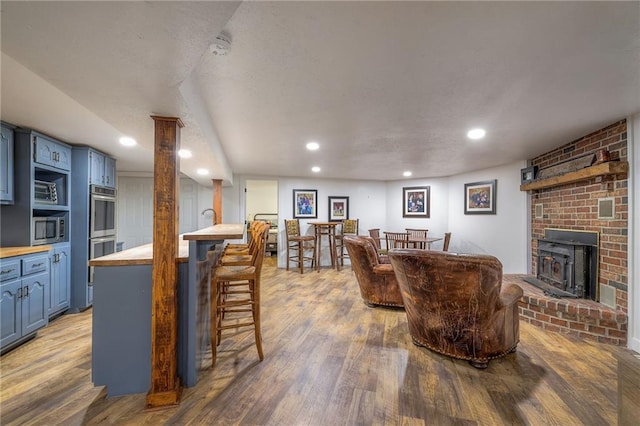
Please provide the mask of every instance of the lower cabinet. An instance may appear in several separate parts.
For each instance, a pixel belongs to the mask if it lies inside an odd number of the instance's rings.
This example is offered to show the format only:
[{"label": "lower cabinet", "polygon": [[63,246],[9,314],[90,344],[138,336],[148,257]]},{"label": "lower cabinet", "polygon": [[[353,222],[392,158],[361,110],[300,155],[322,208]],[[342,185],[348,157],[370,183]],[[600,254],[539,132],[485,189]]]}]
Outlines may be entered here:
[{"label": "lower cabinet", "polygon": [[69,308],[70,304],[70,243],[55,244],[50,256],[51,276],[50,300],[48,312],[50,317],[59,313]]},{"label": "lower cabinet", "polygon": [[2,272],[2,280],[0,284],[0,348],[3,352],[31,337],[40,328],[48,324],[48,311],[50,300],[49,288],[50,284],[49,258],[47,252],[38,254],[0,259],[0,264]]}]

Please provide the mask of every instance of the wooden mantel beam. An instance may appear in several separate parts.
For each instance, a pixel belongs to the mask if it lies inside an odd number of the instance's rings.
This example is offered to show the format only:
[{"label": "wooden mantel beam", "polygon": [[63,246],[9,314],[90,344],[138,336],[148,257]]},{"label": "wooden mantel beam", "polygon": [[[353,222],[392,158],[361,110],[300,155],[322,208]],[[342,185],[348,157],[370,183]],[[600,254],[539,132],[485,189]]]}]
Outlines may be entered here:
[{"label": "wooden mantel beam", "polygon": [[146,398],[146,408],[151,409],[179,404],[182,388],[177,373],[178,356],[177,337],[178,297],[177,293],[178,271],[177,261],[179,248],[179,216],[178,211],[179,189],[179,161],[177,153],[180,147],[180,129],[184,126],[179,118],[151,116],[155,123],[154,174],[153,256],[152,272],[151,367],[151,386]]}]

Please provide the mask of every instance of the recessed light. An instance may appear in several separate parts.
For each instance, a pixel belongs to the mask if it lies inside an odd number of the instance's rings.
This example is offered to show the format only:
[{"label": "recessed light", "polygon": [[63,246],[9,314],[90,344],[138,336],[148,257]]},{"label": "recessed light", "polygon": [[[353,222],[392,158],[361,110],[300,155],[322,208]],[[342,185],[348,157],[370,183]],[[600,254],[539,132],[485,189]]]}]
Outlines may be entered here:
[{"label": "recessed light", "polygon": [[137,144],[136,140],[130,137],[121,137],[119,140],[119,141],[121,145],[131,147],[137,145]]},{"label": "recessed light", "polygon": [[403,176],[408,177],[412,175],[412,172],[410,171],[405,171],[404,173],[403,171]]},{"label": "recessed light", "polygon": [[306,148],[309,150],[313,151],[318,150],[320,146],[319,145],[317,142],[310,142],[306,144]]},{"label": "recessed light", "polygon": [[469,138],[475,140],[483,138],[486,134],[486,130],[479,128],[475,128],[468,131],[467,136]]},{"label": "recessed light", "polygon": [[313,166],[311,170],[313,170],[311,171],[317,173],[321,171],[321,168],[317,166],[314,166],[314,168]]},{"label": "recessed light", "polygon": [[190,158],[192,157],[192,153],[190,150],[186,149],[180,149],[178,152],[179,157],[184,158]]},{"label": "recessed light", "polygon": [[200,175],[208,175],[209,173],[208,169],[200,168],[199,167],[196,171],[197,174]]}]

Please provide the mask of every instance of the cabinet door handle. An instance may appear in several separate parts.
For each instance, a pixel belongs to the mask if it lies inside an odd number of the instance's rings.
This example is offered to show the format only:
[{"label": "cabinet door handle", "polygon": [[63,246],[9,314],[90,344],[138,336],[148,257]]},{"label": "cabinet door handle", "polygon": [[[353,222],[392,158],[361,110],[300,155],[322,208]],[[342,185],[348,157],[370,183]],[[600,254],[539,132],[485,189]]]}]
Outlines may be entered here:
[{"label": "cabinet door handle", "polygon": [[23,288],[21,286],[18,290],[17,297],[17,299],[22,299],[23,295],[23,291],[22,293]]},{"label": "cabinet door handle", "polygon": [[25,298],[29,297],[29,287],[23,287],[23,298]]},{"label": "cabinet door handle", "polygon": [[45,263],[41,262],[40,263],[34,264],[33,263],[32,268],[38,267],[43,265]]},{"label": "cabinet door handle", "polygon": [[0,274],[7,274],[12,272],[16,269],[8,269],[0,271]]}]

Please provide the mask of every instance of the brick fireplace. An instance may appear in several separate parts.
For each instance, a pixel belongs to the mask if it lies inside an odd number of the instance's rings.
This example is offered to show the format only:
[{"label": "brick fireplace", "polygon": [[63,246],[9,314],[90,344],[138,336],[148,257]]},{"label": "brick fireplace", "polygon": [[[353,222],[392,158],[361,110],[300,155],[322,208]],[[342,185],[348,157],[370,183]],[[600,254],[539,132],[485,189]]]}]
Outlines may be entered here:
[{"label": "brick fireplace", "polygon": [[[564,183],[560,182],[528,191],[531,198],[531,219],[532,271],[545,270],[546,265],[539,266],[539,262],[550,261],[550,257],[540,252],[548,249],[548,229],[571,232],[576,231],[598,235],[596,251],[591,274],[595,274],[591,292],[587,297],[565,298],[558,299],[518,278],[514,278],[526,293],[520,305],[521,319],[537,326],[602,342],[622,345],[626,344],[627,320],[627,238],[628,220],[627,197],[627,173],[617,173],[613,172],[597,175],[579,172],[573,174],[579,177],[575,181]],[[539,171],[556,169],[572,161],[606,153],[609,160],[618,164],[627,161],[627,120],[622,120],[533,159],[529,163]]]}]

